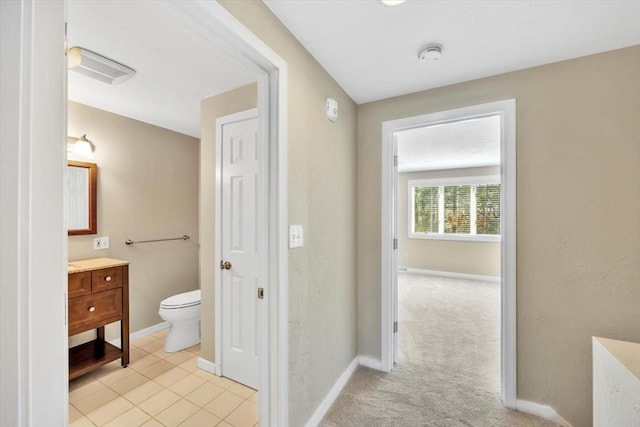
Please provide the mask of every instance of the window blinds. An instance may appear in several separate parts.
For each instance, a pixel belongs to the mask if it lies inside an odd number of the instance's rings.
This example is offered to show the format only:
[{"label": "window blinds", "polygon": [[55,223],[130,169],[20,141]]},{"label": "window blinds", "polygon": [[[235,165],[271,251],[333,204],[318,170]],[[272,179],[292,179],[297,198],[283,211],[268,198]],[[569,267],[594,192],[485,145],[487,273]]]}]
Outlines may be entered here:
[{"label": "window blinds", "polygon": [[419,233],[459,234],[474,235],[500,235],[500,184],[479,184],[473,185],[413,186],[413,233]]}]

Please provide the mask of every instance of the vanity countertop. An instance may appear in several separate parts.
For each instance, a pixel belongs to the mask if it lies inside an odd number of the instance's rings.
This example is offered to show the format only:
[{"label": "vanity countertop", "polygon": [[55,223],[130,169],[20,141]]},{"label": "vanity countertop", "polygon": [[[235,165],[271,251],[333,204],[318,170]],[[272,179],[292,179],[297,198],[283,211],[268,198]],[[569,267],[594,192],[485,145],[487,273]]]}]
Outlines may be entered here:
[{"label": "vanity countertop", "polygon": [[75,273],[99,269],[106,268],[115,267],[129,264],[129,262],[127,261],[110,258],[106,258],[95,258],[71,261],[69,261],[67,265],[67,269],[68,273]]}]

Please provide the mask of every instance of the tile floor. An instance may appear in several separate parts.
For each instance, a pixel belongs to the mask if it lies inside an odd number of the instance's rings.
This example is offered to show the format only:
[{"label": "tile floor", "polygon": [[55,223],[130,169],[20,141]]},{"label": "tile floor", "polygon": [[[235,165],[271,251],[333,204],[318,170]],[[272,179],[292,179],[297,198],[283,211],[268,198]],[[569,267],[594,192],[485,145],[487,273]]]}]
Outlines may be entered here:
[{"label": "tile floor", "polygon": [[223,377],[219,377],[197,368],[196,362],[200,352],[200,345],[175,353],[163,353],[164,339],[169,330],[164,330],[131,343],[131,362],[128,368],[121,368],[119,360],[74,380],[69,385],[69,419],[71,427],[90,426],[121,426],[125,427],[140,426],[150,427],[161,426],[208,427],[212,426],[227,427],[257,427],[257,391]]}]

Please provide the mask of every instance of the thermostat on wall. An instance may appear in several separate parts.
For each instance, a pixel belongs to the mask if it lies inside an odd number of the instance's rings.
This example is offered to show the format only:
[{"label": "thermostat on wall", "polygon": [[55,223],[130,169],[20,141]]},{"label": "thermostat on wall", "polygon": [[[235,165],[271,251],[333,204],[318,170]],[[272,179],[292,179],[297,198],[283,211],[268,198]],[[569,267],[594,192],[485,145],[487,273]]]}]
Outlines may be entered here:
[{"label": "thermostat on wall", "polygon": [[326,101],[326,112],[327,116],[330,121],[335,122],[338,116],[338,105],[337,101],[331,98],[327,98]]}]

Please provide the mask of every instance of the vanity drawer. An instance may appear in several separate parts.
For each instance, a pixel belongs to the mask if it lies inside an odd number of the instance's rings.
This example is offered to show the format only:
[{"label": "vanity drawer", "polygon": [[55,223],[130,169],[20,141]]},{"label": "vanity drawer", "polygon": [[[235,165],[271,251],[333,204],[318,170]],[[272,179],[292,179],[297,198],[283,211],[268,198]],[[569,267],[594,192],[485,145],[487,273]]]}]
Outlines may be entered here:
[{"label": "vanity drawer", "polygon": [[111,268],[107,268],[96,270],[91,272],[92,276],[92,290],[94,293],[109,289],[120,288],[122,287],[122,267],[113,267]]},{"label": "vanity drawer", "polygon": [[92,280],[92,276],[91,272],[83,272],[79,273],[68,274],[68,297],[73,298],[79,296],[90,294],[92,286],[91,284]]},{"label": "vanity drawer", "polygon": [[122,289],[118,288],[83,296],[69,299],[68,315],[69,325],[69,336],[89,329],[96,328],[108,323],[114,322],[122,318]]}]

